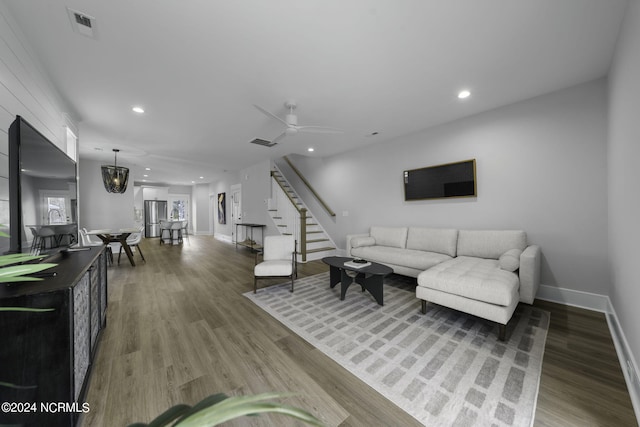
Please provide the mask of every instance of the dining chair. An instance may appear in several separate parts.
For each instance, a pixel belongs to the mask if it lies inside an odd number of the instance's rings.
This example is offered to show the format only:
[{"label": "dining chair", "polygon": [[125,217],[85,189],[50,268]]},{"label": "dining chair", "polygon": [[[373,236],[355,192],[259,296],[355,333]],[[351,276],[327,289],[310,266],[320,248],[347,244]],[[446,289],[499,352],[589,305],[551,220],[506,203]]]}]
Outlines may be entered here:
[{"label": "dining chair", "polygon": [[[139,246],[142,239],[142,235],[144,231],[144,226],[141,226],[138,232],[131,234],[126,240],[128,246],[133,249],[135,247],[140,254],[143,261],[146,262],[143,254]],[[120,248],[118,255],[118,265],[120,262],[121,255],[122,251],[122,245]]]},{"label": "dining chair", "polygon": [[258,263],[258,253],[256,253],[256,260],[254,268],[254,293],[257,293],[257,283],[258,279],[269,279],[283,277],[289,277],[291,280],[291,293],[294,289],[294,277],[297,277],[296,248],[297,244],[293,236],[289,235],[279,235],[275,236],[265,236],[262,254],[263,261]]},{"label": "dining chair", "polygon": [[35,227],[29,227],[30,230],[33,238],[30,249],[30,253],[35,253],[39,248],[40,250],[40,237]]},{"label": "dining chair", "polygon": [[98,238],[87,234],[88,230],[86,228],[82,228],[79,230],[81,241],[83,246],[100,246],[104,244],[102,240],[98,239]]},{"label": "dining chair", "polygon": [[171,242],[173,245],[173,243],[175,239],[178,243],[182,243],[183,238],[182,237],[182,225],[181,221],[178,221],[171,223],[170,231],[171,233]]},{"label": "dining chair", "polygon": [[161,234],[160,238],[160,242],[161,246],[164,242],[165,236],[165,230],[168,234],[168,237],[171,241],[172,234],[171,229],[171,225],[168,221],[162,220],[161,219],[159,227]]},{"label": "dining chair", "polygon": [[63,226],[59,227],[58,234],[58,244],[61,245],[69,246],[77,242],[76,237],[76,225],[68,224]]},{"label": "dining chair", "polygon": [[186,237],[190,244],[189,238],[188,229],[188,221],[184,220],[182,226],[182,235],[184,239]]},{"label": "dining chair", "polygon": [[[88,230],[84,227],[78,230],[81,238],[82,246],[86,246],[93,247],[101,246],[105,244],[102,240],[94,236],[87,234]],[[106,248],[107,252],[107,257],[111,266],[113,263],[113,249],[110,243]]]},{"label": "dining chair", "polygon": [[37,231],[39,238],[39,249],[47,249],[47,240],[49,240],[50,246],[48,247],[52,248],[57,245],[58,241],[57,240],[56,234],[53,228],[49,227],[42,227]]}]

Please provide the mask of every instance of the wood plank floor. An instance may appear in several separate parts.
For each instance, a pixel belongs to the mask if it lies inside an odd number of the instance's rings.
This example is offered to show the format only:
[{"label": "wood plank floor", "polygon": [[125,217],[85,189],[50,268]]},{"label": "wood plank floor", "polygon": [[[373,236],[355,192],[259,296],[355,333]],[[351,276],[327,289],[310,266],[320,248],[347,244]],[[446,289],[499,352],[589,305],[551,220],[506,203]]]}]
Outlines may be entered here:
[{"label": "wood plank floor", "polygon": [[[82,427],[123,426],[136,421],[147,422],[170,406],[179,403],[193,403],[217,391],[233,395],[278,391],[295,391],[298,395],[287,399],[285,403],[305,408],[331,426],[419,426],[418,422],[250,302],[242,294],[253,289],[252,270],[254,256],[249,250],[218,241],[209,236],[191,236],[182,246],[159,245],[158,239],[145,239],[141,244],[147,262],[132,268],[124,256],[120,265],[109,267],[109,301],[107,326],[103,333],[86,398],[91,410],[81,420]],[[551,312],[551,324],[548,336],[535,421],[535,426],[633,426],[637,424],[605,319],[602,314],[545,302],[536,302],[537,306]],[[277,426],[300,425],[290,419],[276,414],[235,420],[225,425]],[[327,266],[317,261],[300,265],[299,276],[305,276],[327,271]]]}]

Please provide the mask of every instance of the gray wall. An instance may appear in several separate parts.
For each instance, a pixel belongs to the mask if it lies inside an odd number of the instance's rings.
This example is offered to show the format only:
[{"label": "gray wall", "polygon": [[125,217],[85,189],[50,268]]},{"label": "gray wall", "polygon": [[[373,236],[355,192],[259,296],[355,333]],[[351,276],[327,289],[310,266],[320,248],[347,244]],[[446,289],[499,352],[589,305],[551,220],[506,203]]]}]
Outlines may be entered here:
[{"label": "gray wall", "polygon": [[[610,76],[609,131],[609,240],[611,271],[611,289],[609,294],[631,349],[636,358],[640,356],[640,311],[637,306],[640,299],[640,290],[638,275],[638,262],[640,235],[640,194],[638,187],[640,180],[640,168],[638,164],[640,155],[640,1],[632,0],[626,14]],[[636,364],[636,373],[640,372]]]},{"label": "gray wall", "polygon": [[192,221],[195,234],[211,234],[210,221],[211,212],[209,197],[208,184],[198,184],[193,186],[192,197],[193,212]]},{"label": "gray wall", "polygon": [[[79,184],[78,188],[79,194],[79,204],[82,215],[79,226],[89,229],[116,229],[132,227],[137,223],[134,213],[134,188],[133,183],[129,184],[125,193],[121,194],[109,193],[105,190],[101,175],[101,168],[102,162],[85,159],[79,164]],[[121,166],[130,166],[123,162]]]},{"label": "gray wall", "polygon": [[[231,186],[240,183],[240,172],[228,172],[219,180],[209,185],[209,189],[208,198],[211,209],[210,213],[211,215],[210,221],[213,229],[213,234],[218,238],[225,240],[231,241],[232,237],[231,202]],[[219,193],[226,193],[226,224],[221,224],[218,222],[217,201],[217,197]]]},{"label": "gray wall", "polygon": [[[276,229],[268,215],[266,202],[271,196],[271,184],[270,179],[271,161],[267,160],[240,171],[240,182],[242,186],[242,209],[243,213],[242,222],[247,223],[256,223],[268,225],[263,231],[265,236],[270,235],[278,234],[278,230]],[[260,241],[258,233],[258,238],[254,235],[256,241]]]},{"label": "gray wall", "polygon": [[[442,227],[492,229],[524,229],[530,241],[541,246],[543,255],[542,284],[608,295],[607,204],[606,142],[607,134],[607,81],[599,80],[507,106],[430,129],[424,132],[324,159],[296,156],[292,160],[337,214],[332,220],[317,209],[313,209],[339,246],[345,248],[345,234],[366,231],[372,225],[408,225]],[[439,200],[404,202],[402,170],[464,160],[473,158],[477,161],[478,198],[469,199]],[[310,198],[302,195],[306,203]]]}]

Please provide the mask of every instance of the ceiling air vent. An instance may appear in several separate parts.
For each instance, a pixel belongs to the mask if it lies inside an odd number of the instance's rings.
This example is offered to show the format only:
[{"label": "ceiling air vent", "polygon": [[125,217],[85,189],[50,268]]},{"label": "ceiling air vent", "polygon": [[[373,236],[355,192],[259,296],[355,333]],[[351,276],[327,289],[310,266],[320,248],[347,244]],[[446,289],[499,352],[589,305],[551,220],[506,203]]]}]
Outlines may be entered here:
[{"label": "ceiling air vent", "polygon": [[257,138],[256,138],[251,141],[250,142],[250,143],[264,146],[268,147],[272,147],[278,144],[276,142],[268,141],[263,139]]},{"label": "ceiling air vent", "polygon": [[89,28],[92,28],[91,19],[83,15],[76,13],[73,15],[75,16],[75,20],[77,24],[82,25]]},{"label": "ceiling air vent", "polygon": [[97,38],[96,27],[96,22],[95,18],[89,15],[79,11],[67,8],[72,27],[75,32],[91,38],[96,39]]}]

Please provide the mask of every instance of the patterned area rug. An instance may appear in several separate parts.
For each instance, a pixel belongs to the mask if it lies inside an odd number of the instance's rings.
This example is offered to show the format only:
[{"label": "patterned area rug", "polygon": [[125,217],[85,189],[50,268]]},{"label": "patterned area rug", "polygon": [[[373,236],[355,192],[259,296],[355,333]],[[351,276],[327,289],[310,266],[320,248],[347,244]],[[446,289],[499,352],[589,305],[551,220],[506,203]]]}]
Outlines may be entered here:
[{"label": "patterned area rug", "polygon": [[501,342],[497,339],[498,327],[494,323],[434,304],[428,304],[426,316],[420,312],[420,302],[415,295],[415,279],[394,275],[385,278],[384,306],[379,306],[368,292],[360,292],[360,285],[351,285],[344,301],[340,301],[340,285],[330,289],[328,272],[297,280],[294,293],[289,292],[290,283],[259,289],[257,294],[245,293],[246,297],[425,425],[432,426],[529,426],[533,424],[542,360],[549,321],[549,313],[524,304],[519,305],[507,327],[507,341]]},{"label": "patterned area rug", "polygon": [[542,360],[549,321],[549,313],[521,303],[507,327],[507,342],[497,341],[497,326],[491,322],[429,303],[427,315],[420,314],[420,301],[415,297],[415,279],[394,275],[385,278],[384,306],[379,306],[368,292],[361,292],[359,285],[351,285],[343,302],[339,298],[339,285],[330,290],[328,272],[295,281],[295,292],[291,294],[289,284],[275,285],[245,294],[253,302],[425,425],[432,426],[529,426],[533,424]]}]

